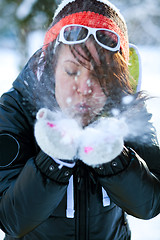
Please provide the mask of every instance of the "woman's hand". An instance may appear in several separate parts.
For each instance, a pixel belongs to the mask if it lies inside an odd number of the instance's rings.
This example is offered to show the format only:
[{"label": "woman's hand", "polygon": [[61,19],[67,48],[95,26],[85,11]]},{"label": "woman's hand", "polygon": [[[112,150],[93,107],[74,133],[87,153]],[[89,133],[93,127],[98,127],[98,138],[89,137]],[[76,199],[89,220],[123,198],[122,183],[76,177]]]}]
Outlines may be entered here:
[{"label": "woman's hand", "polygon": [[55,113],[47,109],[43,108],[38,111],[37,116],[37,120],[35,126],[35,137],[38,144],[42,151],[43,151],[51,157],[53,158],[71,160],[75,157],[77,152],[78,146],[78,139],[81,132],[81,129],[77,122],[74,119],[68,118],[65,116],[62,117],[62,113],[56,112]]},{"label": "woman's hand", "polygon": [[78,154],[80,159],[85,163],[88,165],[94,166],[105,163],[109,162],[118,156],[121,152],[123,148],[124,144],[124,136],[126,135],[127,131],[127,126],[123,120],[121,120],[114,118],[102,118],[90,126],[86,127],[82,134],[81,139],[80,146]]},{"label": "woman's hand", "polygon": [[76,157],[88,165],[94,166],[112,161],[116,157],[120,154],[123,148],[124,144],[124,137],[127,131],[127,127],[124,121],[114,118],[101,118],[92,124],[83,129],[82,129],[74,119],[68,118],[59,112],[52,112],[47,109],[43,108],[38,111],[37,116],[37,121],[35,125],[35,134],[36,140],[41,150],[53,158],[68,160],[72,160]]}]

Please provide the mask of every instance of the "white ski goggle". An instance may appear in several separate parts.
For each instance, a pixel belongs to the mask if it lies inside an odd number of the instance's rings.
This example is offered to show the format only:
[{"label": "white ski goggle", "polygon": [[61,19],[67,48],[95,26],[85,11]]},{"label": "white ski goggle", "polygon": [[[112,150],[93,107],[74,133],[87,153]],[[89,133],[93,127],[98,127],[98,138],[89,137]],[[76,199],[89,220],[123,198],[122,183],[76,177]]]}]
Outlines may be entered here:
[{"label": "white ski goggle", "polygon": [[108,51],[116,52],[120,50],[120,37],[117,33],[113,31],[108,29],[98,28],[91,28],[86,26],[74,24],[70,24],[72,25],[67,25],[62,28],[59,35],[58,42],[62,42],[62,43],[70,45],[75,44],[79,44],[84,42],[88,39],[90,35],[93,35],[96,41],[99,45],[105,49],[110,50]]}]

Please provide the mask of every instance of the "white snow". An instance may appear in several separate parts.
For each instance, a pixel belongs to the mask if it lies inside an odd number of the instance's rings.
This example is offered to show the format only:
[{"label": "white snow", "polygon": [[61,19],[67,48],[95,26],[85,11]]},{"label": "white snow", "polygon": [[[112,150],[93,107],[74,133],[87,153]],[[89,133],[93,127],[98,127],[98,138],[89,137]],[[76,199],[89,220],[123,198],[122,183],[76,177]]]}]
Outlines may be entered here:
[{"label": "white snow", "polygon": [[17,10],[16,15],[19,19],[23,19],[29,15],[31,11],[33,6],[37,1],[38,0],[23,0],[21,4],[20,5]]},{"label": "white snow", "polygon": [[72,98],[70,97],[69,96],[66,100],[66,103],[69,104],[72,102]]},{"label": "white snow", "polygon": [[10,89],[12,85],[12,81],[17,77],[18,73],[18,66],[17,68],[18,63],[17,54],[11,49],[7,49],[1,48],[0,51],[0,87],[0,95],[5,91],[9,90]]},{"label": "white snow", "polygon": [[44,31],[40,30],[38,31],[34,31],[31,33],[29,35],[27,39],[27,44],[29,52],[28,54],[31,56],[34,52],[35,51],[39,49],[37,48],[41,48],[43,45],[44,33]]},{"label": "white snow", "polygon": [[133,101],[133,97],[131,96],[127,96],[122,99],[122,103],[127,105],[128,104],[132,102]]},{"label": "white snow", "polygon": [[[155,126],[157,130],[159,141],[160,139],[160,98],[160,90],[159,86],[160,74],[160,69],[159,65],[160,61],[160,48],[154,47],[144,47],[140,46],[139,48],[142,59],[143,74],[142,79],[142,89],[147,91],[153,96],[158,96],[158,98],[153,99],[148,102],[148,108],[153,114],[153,121]],[[17,65],[19,60],[17,54],[13,50],[5,48],[7,49],[0,49],[0,63],[1,61],[0,68],[0,95],[5,91],[9,90],[12,86],[12,82],[14,81],[17,76],[19,72]],[[140,220],[133,217],[129,216],[129,221],[132,232],[132,240],[160,240],[160,229],[159,227],[160,223],[160,215],[151,220]],[[0,240],[2,240],[4,236],[3,232],[0,230]],[[37,50],[35,44],[32,49],[33,52],[31,54],[36,50]],[[36,42],[36,40],[33,41]]]}]

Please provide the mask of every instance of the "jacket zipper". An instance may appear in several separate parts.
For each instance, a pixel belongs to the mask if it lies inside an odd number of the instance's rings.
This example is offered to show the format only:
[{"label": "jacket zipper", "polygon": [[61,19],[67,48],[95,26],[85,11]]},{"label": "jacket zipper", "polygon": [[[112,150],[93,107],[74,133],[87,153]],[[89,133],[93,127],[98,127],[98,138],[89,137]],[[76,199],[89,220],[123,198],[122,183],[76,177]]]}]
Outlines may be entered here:
[{"label": "jacket zipper", "polygon": [[87,172],[85,168],[84,167],[80,167],[78,171],[78,173],[75,180],[76,185],[75,188],[76,189],[75,193],[76,209],[75,218],[76,216],[76,240],[88,240],[89,238],[89,225],[88,206],[88,185],[88,181]]}]

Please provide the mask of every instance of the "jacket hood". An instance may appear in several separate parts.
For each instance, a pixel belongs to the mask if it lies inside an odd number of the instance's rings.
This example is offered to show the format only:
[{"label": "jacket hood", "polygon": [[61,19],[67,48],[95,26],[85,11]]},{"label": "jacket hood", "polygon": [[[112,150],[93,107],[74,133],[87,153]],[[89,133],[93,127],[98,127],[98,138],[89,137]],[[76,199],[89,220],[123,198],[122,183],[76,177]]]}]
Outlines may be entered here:
[{"label": "jacket hood", "polygon": [[32,114],[37,112],[39,109],[44,107],[52,110],[59,107],[58,106],[58,105],[55,98],[55,84],[53,70],[49,64],[42,65],[40,61],[40,57],[42,53],[41,49],[40,49],[31,57],[17,78],[13,83],[13,87],[21,94],[23,100],[23,104],[32,112]]}]

